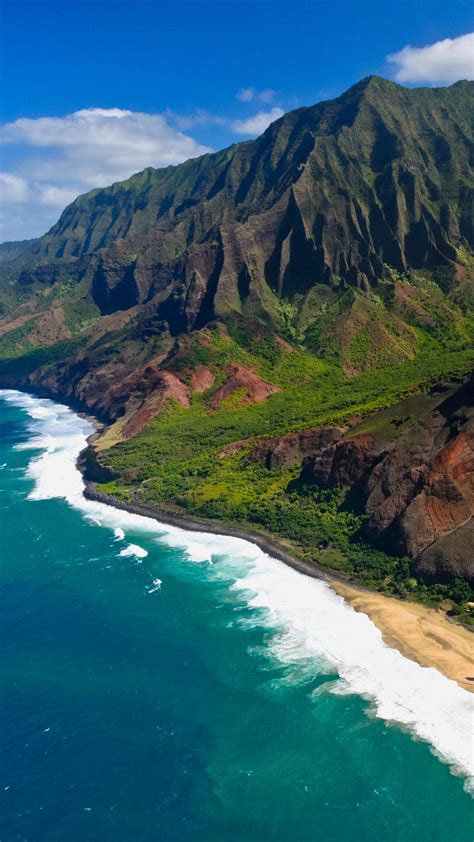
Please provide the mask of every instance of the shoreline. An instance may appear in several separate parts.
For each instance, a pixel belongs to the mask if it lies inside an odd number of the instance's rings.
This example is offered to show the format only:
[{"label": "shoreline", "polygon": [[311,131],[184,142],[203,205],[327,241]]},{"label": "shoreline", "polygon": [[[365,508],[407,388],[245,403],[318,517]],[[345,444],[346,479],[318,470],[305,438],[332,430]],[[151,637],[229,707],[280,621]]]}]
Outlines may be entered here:
[{"label": "shoreline", "polygon": [[[94,500],[124,511],[150,518],[165,524],[175,526],[184,530],[239,538],[256,545],[264,552],[291,567],[296,571],[314,578],[330,582],[337,577],[322,568],[304,561],[288,551],[276,540],[267,535],[263,535],[223,521],[208,520],[189,515],[183,515],[166,510],[140,504],[126,503],[98,490],[96,483],[86,478],[82,475],[85,484],[84,495],[87,499]],[[341,578],[341,584],[345,581]],[[80,470],[82,465],[78,464]]]},{"label": "shoreline", "polygon": [[434,668],[469,692],[474,694],[474,638],[472,632],[459,624],[449,620],[442,611],[407,600],[401,600],[372,591],[348,580],[337,573],[299,559],[292,548],[285,548],[282,543],[271,537],[222,521],[208,520],[138,504],[126,503],[99,491],[95,482],[91,477],[87,456],[94,453],[92,443],[107,423],[95,416],[86,408],[60,396],[15,389],[21,392],[63,403],[92,424],[94,431],[88,438],[86,448],[78,455],[77,464],[85,485],[84,496],[122,510],[145,516],[159,522],[187,530],[240,538],[256,545],[264,552],[282,562],[301,574],[324,581],[356,610],[366,614],[380,631],[386,645],[396,649],[409,659],[423,667]]},{"label": "shoreline", "polygon": [[366,614],[381,632],[385,643],[389,646],[397,649],[406,657],[423,667],[436,669],[446,677],[453,680],[461,687],[469,692],[474,694],[474,650],[472,632],[460,625],[449,620],[441,610],[410,601],[404,601],[375,592],[359,589],[354,585],[337,581],[328,582],[333,590],[349,602],[355,610]]},{"label": "shoreline", "polygon": [[469,692],[474,694],[474,638],[469,630],[449,620],[442,611],[413,602],[399,600],[362,587],[299,558],[271,537],[223,522],[207,520],[133,503],[125,503],[97,489],[96,483],[84,476],[84,461],[79,458],[78,462],[85,484],[84,494],[86,498],[187,530],[240,538],[256,545],[264,552],[304,575],[324,581],[356,610],[366,614],[378,628],[387,646],[397,649],[406,657],[427,668],[434,668]]}]

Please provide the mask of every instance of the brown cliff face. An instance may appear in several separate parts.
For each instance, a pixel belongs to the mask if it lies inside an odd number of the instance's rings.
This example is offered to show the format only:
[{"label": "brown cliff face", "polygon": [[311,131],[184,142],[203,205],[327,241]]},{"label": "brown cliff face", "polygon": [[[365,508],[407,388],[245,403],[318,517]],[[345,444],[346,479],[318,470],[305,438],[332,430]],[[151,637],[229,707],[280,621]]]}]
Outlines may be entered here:
[{"label": "brown cliff face", "polygon": [[[434,545],[441,539],[469,522],[474,513],[474,423],[473,396],[474,378],[471,379],[398,439],[372,471],[366,485],[367,495],[368,533],[384,546],[420,559],[420,568],[428,572],[430,564],[422,562],[423,554],[433,547],[425,559],[434,559],[436,555]],[[457,561],[456,566],[465,576],[474,575],[474,546],[469,543],[470,532],[465,532],[466,544],[463,555],[464,562]]]},{"label": "brown cliff face", "polygon": [[424,575],[439,578],[454,576],[474,577],[474,548],[472,524],[474,507],[474,376],[455,390],[432,411],[423,416],[401,435],[379,449],[373,436],[366,434],[354,434],[317,451],[304,464],[301,475],[304,482],[314,482],[324,488],[354,488],[364,503],[367,516],[366,535],[390,553],[408,555],[414,559],[414,569]]},{"label": "brown cliff face", "polygon": [[[302,465],[300,477],[304,483],[316,484],[325,489],[336,488],[350,493],[347,500],[365,510],[367,520],[364,529],[366,539],[395,555],[407,555],[413,559],[413,570],[428,579],[441,580],[457,577],[474,578],[474,568],[474,375],[463,384],[445,389],[443,398],[438,392],[408,399],[389,410],[388,420],[384,421],[383,415],[370,417],[349,431],[341,428],[325,427],[258,440],[245,455],[245,461],[263,463],[268,470]],[[252,445],[249,440],[235,443],[224,448],[222,456],[237,452]],[[405,428],[397,435],[397,429],[400,424]]]},{"label": "brown cliff face", "polygon": [[[163,410],[166,400],[171,398],[185,408],[190,407],[190,391],[182,381],[172,372],[158,370],[153,378],[153,386],[145,397],[141,393],[139,406],[133,411],[131,416],[122,427],[121,434],[125,439],[136,435],[156,416]],[[148,366],[148,371],[152,367]]]},{"label": "brown cliff face", "polygon": [[306,481],[315,482],[323,488],[344,488],[359,484],[369,469],[373,465],[375,457],[373,436],[358,434],[335,443],[312,456],[303,467],[302,478]]},{"label": "brown cliff face", "polygon": [[246,456],[246,460],[252,462],[263,462],[268,469],[272,470],[278,467],[291,467],[301,464],[305,458],[316,452],[324,452],[331,447],[332,443],[338,440],[344,434],[341,428],[323,427],[286,435],[276,438],[261,439],[258,443]]}]

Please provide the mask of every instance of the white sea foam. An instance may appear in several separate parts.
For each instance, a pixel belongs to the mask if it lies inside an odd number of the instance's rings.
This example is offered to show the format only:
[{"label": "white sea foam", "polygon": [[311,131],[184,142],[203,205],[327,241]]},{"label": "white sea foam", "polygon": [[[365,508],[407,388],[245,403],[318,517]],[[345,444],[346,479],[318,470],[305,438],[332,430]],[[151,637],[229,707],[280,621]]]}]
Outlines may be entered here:
[{"label": "white sea foam", "polygon": [[[334,670],[336,679],[328,684],[331,693],[356,694],[370,700],[373,715],[406,728],[415,736],[428,742],[436,754],[450,764],[453,771],[467,777],[474,785],[474,765],[472,735],[474,704],[470,694],[434,669],[423,668],[383,642],[381,633],[366,615],[355,611],[323,582],[306,577],[265,554],[251,542],[232,537],[190,532],[84,498],[82,478],[76,466],[76,459],[93,429],[91,424],[61,405],[11,390],[0,390],[0,397],[24,409],[31,417],[31,440],[20,447],[43,451],[31,459],[27,471],[34,484],[29,496],[34,500],[62,497],[91,521],[97,521],[114,530],[116,538],[122,540],[129,529],[181,548],[189,560],[203,562],[219,558],[221,562],[212,568],[213,574],[228,582],[231,594],[255,609],[253,622],[271,629],[268,645],[272,654],[282,663],[294,667],[311,663],[315,669]],[[137,556],[148,551],[138,545],[129,544],[120,554]]]},{"label": "white sea foam", "polygon": [[148,556],[148,551],[142,547],[138,545],[134,544],[130,544],[120,552],[118,556],[125,557],[134,557],[138,559],[142,559]]},{"label": "white sea foam", "polygon": [[162,580],[161,580],[157,578],[153,579],[153,587],[148,589],[147,592],[148,594],[152,594],[161,589],[162,581]]}]

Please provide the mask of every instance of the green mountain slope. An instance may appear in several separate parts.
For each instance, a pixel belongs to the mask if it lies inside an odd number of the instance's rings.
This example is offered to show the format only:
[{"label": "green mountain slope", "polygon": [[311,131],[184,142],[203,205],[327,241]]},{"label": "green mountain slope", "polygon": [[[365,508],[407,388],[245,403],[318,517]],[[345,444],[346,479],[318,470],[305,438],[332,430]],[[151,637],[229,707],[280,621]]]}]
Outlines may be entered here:
[{"label": "green mountain slope", "polygon": [[[291,489],[305,459],[315,457],[316,443],[294,446],[294,463],[284,469],[247,466],[245,453],[260,436],[279,438],[323,427],[353,429],[365,416],[467,371],[472,363],[473,334],[472,115],[474,83],[459,82],[449,88],[409,90],[372,76],[336,99],[292,112],[273,123],[261,137],[162,171],[149,168],[122,183],[81,196],[66,209],[56,225],[38,241],[0,246],[0,382],[67,399],[100,415],[110,426],[99,440],[100,460],[116,473],[111,489],[123,495],[204,515],[266,526],[296,541],[291,522],[299,505],[311,520],[315,547],[320,537],[315,521],[328,510],[327,530],[340,537],[325,549],[324,562],[361,574],[365,503],[347,504],[348,490],[333,489],[331,500],[312,491],[304,502]],[[291,512],[277,525],[272,506],[282,511],[291,502]],[[307,536],[304,551],[315,558]],[[400,538],[396,550],[403,555],[405,545]],[[372,577],[381,587],[387,577]]]}]

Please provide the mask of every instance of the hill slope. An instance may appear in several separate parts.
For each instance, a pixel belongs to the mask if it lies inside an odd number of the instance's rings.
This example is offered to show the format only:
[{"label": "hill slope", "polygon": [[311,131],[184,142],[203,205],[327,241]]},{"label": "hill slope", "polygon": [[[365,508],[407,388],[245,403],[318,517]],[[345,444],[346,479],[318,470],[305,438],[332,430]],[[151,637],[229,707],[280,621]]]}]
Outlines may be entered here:
[{"label": "hill slope", "polygon": [[[261,137],[162,171],[149,168],[122,183],[78,197],[44,238],[0,248],[0,385],[14,385],[70,400],[95,412],[112,425],[99,440],[100,460],[121,477],[117,492],[215,517],[263,523],[246,484],[257,479],[244,465],[239,442],[262,436],[277,437],[327,427],[349,430],[365,416],[445,378],[463,374],[472,363],[473,328],[472,125],[473,83],[460,82],[448,88],[410,90],[370,76],[337,99],[292,112],[273,123]],[[339,535],[325,554],[326,563],[341,565],[352,553],[377,519],[376,512],[348,514],[345,494],[334,488],[327,529]],[[257,467],[262,500],[276,498],[282,512],[293,494],[289,485],[299,474],[302,458],[316,457],[314,440],[309,434],[301,460],[284,469]],[[324,500],[312,492],[298,511],[324,514]],[[287,535],[293,530],[272,525],[268,503],[266,526]],[[389,550],[395,554],[408,548],[392,537]],[[148,474],[159,453],[161,464],[157,473]]]}]

